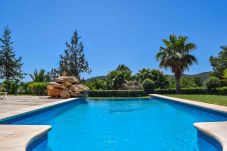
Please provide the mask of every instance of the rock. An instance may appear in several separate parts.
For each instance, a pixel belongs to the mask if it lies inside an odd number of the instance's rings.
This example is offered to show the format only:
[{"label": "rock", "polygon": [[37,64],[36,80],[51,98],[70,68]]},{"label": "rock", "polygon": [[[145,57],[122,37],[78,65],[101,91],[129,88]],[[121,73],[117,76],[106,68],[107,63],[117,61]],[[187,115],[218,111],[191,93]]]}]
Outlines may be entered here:
[{"label": "rock", "polygon": [[60,97],[60,92],[64,89],[57,88],[51,85],[48,85],[47,88],[48,96],[56,97]]},{"label": "rock", "polygon": [[62,90],[60,93],[60,97],[66,99],[71,97],[70,93],[68,93],[70,92],[66,90]]},{"label": "rock", "polygon": [[48,91],[48,95],[54,97],[68,98],[73,97],[77,97],[86,95],[89,89],[87,86],[80,84],[79,85],[79,80],[77,78],[69,76],[61,76],[54,81],[56,82],[52,82],[48,83],[47,89]]},{"label": "rock", "polygon": [[59,83],[66,83],[67,82],[73,84],[79,84],[79,80],[76,78],[72,76],[61,76],[58,78],[56,78],[56,82]]},{"label": "rock", "polygon": [[50,85],[56,88],[65,89],[67,87],[63,84],[60,84],[56,82],[49,82],[48,85]]},{"label": "rock", "polygon": [[71,96],[74,97],[79,97],[81,94],[79,92],[75,92],[74,91],[70,92]]},{"label": "rock", "polygon": [[87,86],[80,84],[78,85],[77,86],[80,92],[84,91],[88,91],[89,89]]},{"label": "rock", "polygon": [[72,85],[69,89],[74,92],[75,92],[79,91],[79,87],[78,89],[77,85]]},{"label": "rock", "polygon": [[64,87],[67,87],[65,88],[70,89],[72,86],[72,84],[68,82],[64,83],[63,82]]}]

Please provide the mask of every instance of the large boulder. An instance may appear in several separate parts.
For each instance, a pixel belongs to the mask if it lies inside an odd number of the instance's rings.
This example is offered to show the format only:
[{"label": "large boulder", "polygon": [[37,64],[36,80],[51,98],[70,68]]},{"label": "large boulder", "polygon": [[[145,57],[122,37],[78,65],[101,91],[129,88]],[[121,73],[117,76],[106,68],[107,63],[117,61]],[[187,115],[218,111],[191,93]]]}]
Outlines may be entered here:
[{"label": "large boulder", "polygon": [[77,78],[70,76],[61,76],[54,81],[56,82],[49,82],[47,87],[48,93],[49,96],[56,97],[66,98],[75,97],[84,96],[88,93],[86,92],[90,89],[86,86],[81,84],[79,84],[79,80]]},{"label": "large boulder", "polygon": [[63,89],[55,87],[52,85],[48,85],[47,88],[48,96],[57,97],[61,96],[60,95],[60,93]]},{"label": "large boulder", "polygon": [[62,90],[60,93],[60,97],[66,99],[71,97],[71,96],[68,90]]},{"label": "large boulder", "polygon": [[47,84],[56,88],[65,89],[67,87],[63,84],[60,84],[56,82],[50,82]]},{"label": "large boulder", "polygon": [[80,92],[84,92],[89,90],[89,88],[87,86],[80,84],[78,85],[77,86]]},{"label": "large boulder", "polygon": [[79,84],[79,80],[75,77],[71,76],[61,76],[58,78],[56,78],[56,82],[59,83],[66,83],[67,82],[73,84]]},{"label": "large boulder", "polygon": [[70,93],[72,97],[78,97],[82,95],[78,92],[72,91]]},{"label": "large boulder", "polygon": [[66,83],[61,84],[64,85],[65,88],[69,89],[74,85],[68,82],[64,82]]}]

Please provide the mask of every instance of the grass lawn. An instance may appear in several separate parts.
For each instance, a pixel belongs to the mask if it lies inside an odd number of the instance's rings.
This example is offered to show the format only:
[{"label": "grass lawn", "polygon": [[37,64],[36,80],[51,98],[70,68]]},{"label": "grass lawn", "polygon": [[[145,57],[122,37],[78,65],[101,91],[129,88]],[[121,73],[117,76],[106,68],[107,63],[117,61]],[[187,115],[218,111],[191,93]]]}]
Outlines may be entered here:
[{"label": "grass lawn", "polygon": [[183,95],[169,94],[171,95],[167,95],[165,96],[175,97],[179,98],[192,100],[202,102],[214,104],[225,106],[227,106],[227,96],[215,95]]}]

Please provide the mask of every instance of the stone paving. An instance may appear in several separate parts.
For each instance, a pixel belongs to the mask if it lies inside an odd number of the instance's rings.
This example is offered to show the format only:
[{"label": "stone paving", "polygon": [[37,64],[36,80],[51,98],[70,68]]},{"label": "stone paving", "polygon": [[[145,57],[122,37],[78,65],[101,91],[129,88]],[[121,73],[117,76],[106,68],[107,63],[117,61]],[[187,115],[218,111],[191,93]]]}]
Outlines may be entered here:
[{"label": "stone paving", "polygon": [[24,108],[28,108],[34,106],[41,105],[47,103],[55,102],[63,99],[50,98],[46,96],[5,96],[7,97],[2,100],[0,98],[0,114],[9,112],[22,109]]}]

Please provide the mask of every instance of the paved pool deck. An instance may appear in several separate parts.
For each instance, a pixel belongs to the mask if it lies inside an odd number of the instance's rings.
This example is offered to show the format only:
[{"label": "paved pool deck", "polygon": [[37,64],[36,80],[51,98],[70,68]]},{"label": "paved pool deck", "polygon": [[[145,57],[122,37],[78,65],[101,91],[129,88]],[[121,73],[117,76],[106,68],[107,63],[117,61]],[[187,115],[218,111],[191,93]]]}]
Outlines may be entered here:
[{"label": "paved pool deck", "polygon": [[[1,126],[0,124],[0,151],[26,151],[27,146],[32,142],[43,135],[49,133],[47,132],[51,129],[51,125],[6,125],[2,124]],[[33,111],[38,110],[63,103],[64,103],[77,100],[75,99],[77,98],[65,99],[55,99],[43,96],[42,97],[36,96],[7,96],[7,98],[3,100],[0,100],[0,120],[2,120],[32,112]]]},{"label": "paved pool deck", "polygon": [[0,101],[0,114],[1,114],[17,110],[21,110],[22,109],[31,107],[44,104],[58,101],[64,99],[49,98],[51,97],[45,96],[6,96],[6,98],[2,100],[1,98]]}]

